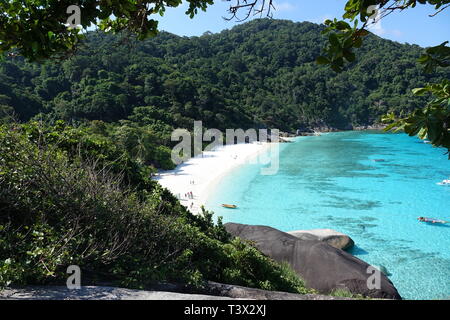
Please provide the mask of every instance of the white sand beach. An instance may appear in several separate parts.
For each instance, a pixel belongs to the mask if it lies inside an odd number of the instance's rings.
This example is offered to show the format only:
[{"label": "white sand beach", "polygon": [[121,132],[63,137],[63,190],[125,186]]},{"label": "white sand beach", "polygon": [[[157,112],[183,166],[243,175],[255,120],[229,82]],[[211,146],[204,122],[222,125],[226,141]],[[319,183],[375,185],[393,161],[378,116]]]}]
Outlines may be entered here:
[{"label": "white sand beach", "polygon": [[[270,150],[271,143],[260,143],[255,142],[250,144],[241,144],[221,146],[213,151],[205,152],[200,156],[193,158],[178,166],[176,169],[168,171],[161,171],[154,179],[180,199],[182,204],[188,208],[194,214],[201,212],[201,206],[204,205],[215,185],[220,182],[220,179],[233,169],[256,159],[258,155]],[[186,194],[190,192],[193,194],[193,200]]]}]

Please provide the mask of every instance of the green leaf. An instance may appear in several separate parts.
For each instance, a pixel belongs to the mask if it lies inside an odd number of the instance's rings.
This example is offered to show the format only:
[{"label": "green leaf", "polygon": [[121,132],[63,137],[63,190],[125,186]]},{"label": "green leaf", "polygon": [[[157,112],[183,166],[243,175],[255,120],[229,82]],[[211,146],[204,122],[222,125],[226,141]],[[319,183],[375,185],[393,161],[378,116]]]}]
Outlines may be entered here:
[{"label": "green leaf", "polygon": [[329,40],[332,46],[337,47],[341,47],[340,42],[336,33],[331,33],[329,37]]},{"label": "green leaf", "polygon": [[355,61],[356,57],[356,55],[352,52],[348,50],[343,51],[345,59],[349,62],[351,62]]},{"label": "green leaf", "polygon": [[32,50],[35,54],[39,49],[39,43],[35,41],[33,43],[32,41],[31,48],[32,46]]},{"label": "green leaf", "polygon": [[354,42],[353,47],[356,48],[360,48],[362,46],[363,42],[362,38],[357,38]]},{"label": "green leaf", "polygon": [[316,63],[320,65],[323,65],[331,63],[329,62],[331,61],[327,58],[323,56],[320,56],[316,58]]},{"label": "green leaf", "polygon": [[347,29],[351,29],[350,25],[344,21],[340,21],[336,23],[336,27],[337,29],[342,31]]},{"label": "green leaf", "polygon": [[423,55],[417,60],[419,63],[423,63],[421,64],[425,63],[431,59],[432,58],[428,55]]},{"label": "green leaf", "polygon": [[412,92],[414,95],[418,95],[419,96],[423,95],[429,91],[427,88],[416,88],[412,90]]}]

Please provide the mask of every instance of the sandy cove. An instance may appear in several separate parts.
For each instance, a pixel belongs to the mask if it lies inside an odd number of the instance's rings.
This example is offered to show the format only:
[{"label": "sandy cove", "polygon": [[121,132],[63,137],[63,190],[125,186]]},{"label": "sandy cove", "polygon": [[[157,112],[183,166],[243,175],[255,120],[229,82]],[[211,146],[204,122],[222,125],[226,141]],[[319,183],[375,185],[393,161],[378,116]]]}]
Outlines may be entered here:
[{"label": "sandy cove", "polygon": [[[215,185],[220,182],[220,179],[235,168],[255,160],[259,155],[270,151],[272,143],[267,143],[256,142],[249,144],[243,144],[227,145],[219,147],[212,151],[204,152],[203,154],[191,159],[169,171],[162,171],[153,178],[170,191],[180,200],[182,204],[195,214],[200,212],[208,197],[213,190]],[[190,192],[193,194],[193,200],[186,194]]]}]

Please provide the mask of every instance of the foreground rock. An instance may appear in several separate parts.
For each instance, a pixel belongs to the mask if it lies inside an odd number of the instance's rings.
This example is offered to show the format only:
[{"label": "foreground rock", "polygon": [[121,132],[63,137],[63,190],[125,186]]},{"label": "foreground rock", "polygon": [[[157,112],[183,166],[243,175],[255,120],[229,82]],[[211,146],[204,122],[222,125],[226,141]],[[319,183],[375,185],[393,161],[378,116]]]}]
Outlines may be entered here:
[{"label": "foreground rock", "polygon": [[43,286],[41,287],[10,288],[0,291],[0,299],[5,300],[228,300],[233,298],[206,295],[156,291],[149,291],[137,290],[109,287],[105,287],[89,286],[83,287],[79,290],[70,290],[65,287],[59,286]]},{"label": "foreground rock", "polygon": [[341,298],[318,295],[305,295],[293,294],[282,292],[275,292],[210,282],[205,290],[209,294],[198,294],[163,291],[151,291],[137,290],[100,286],[85,286],[78,290],[70,290],[62,286],[41,286],[17,288],[8,288],[0,291],[0,300],[188,300],[200,300],[204,301],[217,300],[238,300],[242,299],[249,300],[340,300]]},{"label": "foreground rock", "polygon": [[345,298],[328,296],[324,295],[312,294],[301,295],[283,292],[272,291],[268,291],[264,290],[224,284],[209,282],[208,286],[207,291],[210,294],[229,297],[230,298],[238,299],[265,300],[350,300],[352,299]]},{"label": "foreground rock", "polygon": [[334,247],[339,249],[346,250],[351,249],[354,245],[354,241],[348,236],[344,234],[334,230],[330,229],[314,229],[312,230],[302,230],[287,232],[290,234],[302,240],[316,240],[325,242]]},{"label": "foreground rock", "polygon": [[252,241],[259,250],[276,261],[280,262],[287,261],[303,279],[308,287],[315,289],[322,293],[329,293],[337,289],[344,289],[356,294],[361,294],[367,297],[391,299],[402,299],[392,283],[384,274],[380,273],[380,289],[369,289],[367,283],[368,279],[371,275],[368,271],[370,265],[342,250],[335,248],[324,242],[315,240],[301,240],[290,234],[265,226],[254,226],[229,223],[224,225],[231,235]]}]

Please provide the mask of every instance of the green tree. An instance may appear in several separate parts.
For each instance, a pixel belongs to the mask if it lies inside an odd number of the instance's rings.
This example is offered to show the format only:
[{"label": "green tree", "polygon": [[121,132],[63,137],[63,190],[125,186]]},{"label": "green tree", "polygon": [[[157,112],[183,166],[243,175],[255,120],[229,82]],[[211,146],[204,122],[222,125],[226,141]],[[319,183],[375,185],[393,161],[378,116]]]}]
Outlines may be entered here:
[{"label": "green tree", "polygon": [[[101,1],[97,0],[74,1],[70,0],[47,1],[35,0],[9,0],[0,2],[0,54],[5,54],[14,50],[31,60],[39,60],[51,57],[61,57],[74,52],[81,39],[85,39],[85,34],[81,31],[93,26],[103,31],[112,32],[120,32],[126,30],[134,34],[141,40],[156,34],[158,30],[158,22],[153,17],[164,14],[166,7],[178,7],[183,0],[152,0],[148,1],[120,0]],[[207,6],[213,4],[213,0],[186,0],[189,4],[186,14],[192,18],[199,10],[206,10]],[[69,7],[77,4],[81,12],[79,21],[81,28],[66,26],[72,12]]]},{"label": "green tree", "polygon": [[[205,127],[223,129],[234,127],[276,127],[285,131],[295,131],[300,128],[328,127],[340,129],[372,124],[383,114],[393,110],[396,114],[405,114],[425,104],[427,100],[425,96],[412,96],[411,90],[427,82],[435,82],[450,75],[443,67],[430,74],[424,74],[415,61],[423,49],[415,45],[403,45],[381,39],[373,35],[368,36],[357,60],[340,73],[334,73],[326,66],[317,66],[314,61],[327,39],[320,33],[325,27],[310,23],[296,23],[280,20],[258,19],[222,32],[188,39],[163,32],[156,37],[130,43],[132,50],[125,46],[117,46],[118,36],[93,32],[89,34],[85,45],[79,49],[76,55],[61,64],[50,59],[41,64],[25,62],[21,59],[7,58],[7,62],[0,64],[0,93],[10,98],[8,103],[21,120],[27,121],[39,113],[39,119],[45,118],[49,121],[60,119],[80,124],[90,120],[100,120],[111,123],[126,119],[149,128],[159,139],[158,143],[170,147],[170,132],[178,127],[191,129],[193,120],[203,119]],[[245,67],[242,72],[236,72],[234,62],[236,55]],[[372,107],[380,102],[379,107]]]},{"label": "green tree", "polygon": [[146,181],[139,164],[117,158],[117,144],[93,136],[84,130],[71,128],[58,121],[54,127],[43,126],[33,123],[22,125],[0,125],[0,287],[12,285],[65,284],[67,266],[74,264],[83,266],[84,280],[89,284],[107,281],[115,285],[141,289],[160,281],[180,283],[201,287],[207,281],[212,281],[254,287],[269,290],[285,291],[304,294],[313,292],[305,287],[304,283],[287,265],[279,265],[248,244],[230,237],[220,221],[215,224],[209,211],[195,216],[189,212],[166,190],[154,182],[148,181],[146,188],[142,189],[139,180],[125,180],[127,171]]},{"label": "green tree", "polygon": [[[324,22],[327,27],[322,33],[328,35],[328,42],[324,49],[324,55],[317,57],[316,62],[323,65],[328,65],[336,72],[342,72],[347,64],[352,63],[357,59],[354,50],[363,46],[364,40],[370,33],[369,26],[379,21],[392,13],[414,8],[418,5],[432,5],[436,11],[429,17],[434,17],[450,7],[450,0],[347,0],[344,9],[343,20],[328,20]],[[417,95],[429,94],[433,96],[432,100],[408,115],[400,118],[393,112],[383,117],[383,122],[390,123],[387,130],[394,129],[398,131],[402,130],[412,136],[418,135],[422,139],[429,139],[434,146],[447,148],[450,157],[450,87],[448,79],[442,79],[440,83],[429,84],[425,87],[414,89],[413,93]],[[427,49],[418,60],[424,67],[424,72],[432,72],[439,68],[450,67],[450,48],[447,41],[439,45]],[[244,20],[252,14],[266,14],[270,16],[272,11],[276,6],[273,0],[257,0],[252,2],[243,2],[237,1],[230,8],[231,18],[237,18],[239,13],[244,9]]]},{"label": "green tree", "polygon": [[[372,1],[352,0],[347,2],[343,18],[354,22],[353,28],[346,21],[328,20],[324,23],[329,27],[323,32],[329,34],[329,43],[325,50],[326,54],[317,59],[318,64],[328,64],[337,72],[341,72],[345,61],[352,63],[355,59],[355,55],[352,51],[353,48],[359,48],[363,43],[363,38],[369,33],[367,27],[372,23],[371,19],[375,10],[379,10],[378,15],[378,20],[394,12],[414,8],[419,4],[428,4],[434,6],[436,12],[430,16],[438,15],[450,6],[450,0],[422,0]],[[429,84],[425,87],[413,89],[413,93],[417,95],[431,94],[433,98],[426,106],[415,110],[407,116],[400,118],[393,112],[383,117],[383,121],[390,124],[386,130],[394,129],[398,131],[402,130],[412,136],[418,135],[422,139],[429,139],[433,145],[446,148],[450,151],[450,81],[442,78],[441,83]],[[418,60],[424,67],[424,72],[434,72],[436,68],[450,67],[450,48],[447,41],[437,46],[429,48],[422,54]]]}]

